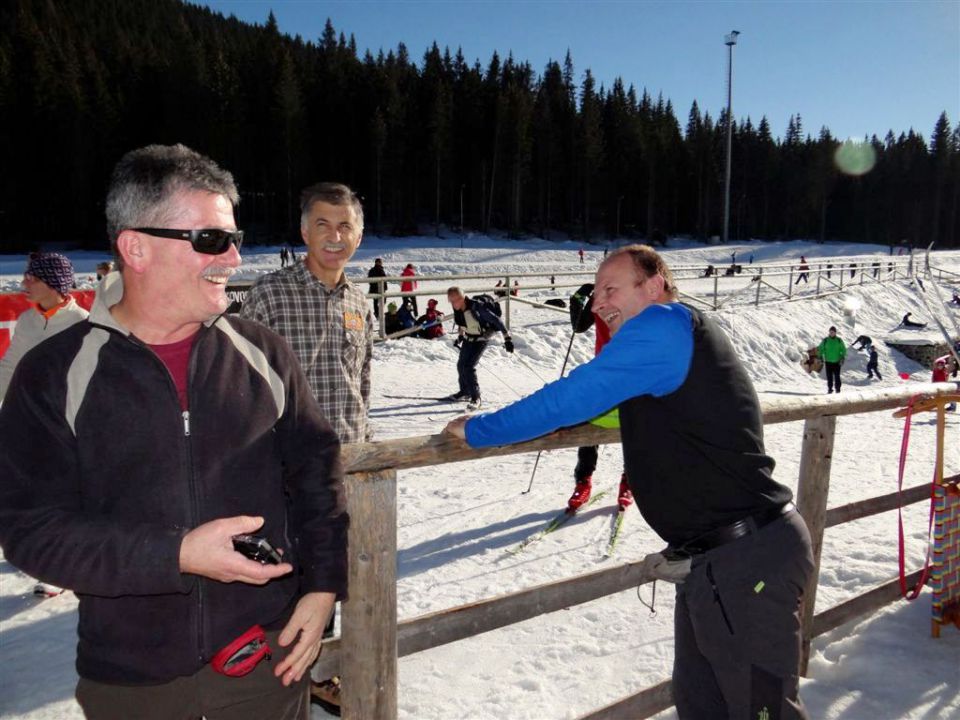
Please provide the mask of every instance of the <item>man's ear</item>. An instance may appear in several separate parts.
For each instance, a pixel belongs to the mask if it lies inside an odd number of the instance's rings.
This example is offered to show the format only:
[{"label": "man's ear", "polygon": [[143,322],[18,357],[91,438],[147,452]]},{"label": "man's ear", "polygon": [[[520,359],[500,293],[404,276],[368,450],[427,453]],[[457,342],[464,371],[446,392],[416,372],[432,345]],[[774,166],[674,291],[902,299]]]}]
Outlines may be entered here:
[{"label": "man's ear", "polygon": [[149,253],[149,246],[142,234],[131,230],[124,230],[118,235],[116,243],[117,250],[123,260],[124,266],[138,273],[143,272]]},{"label": "man's ear", "polygon": [[644,287],[649,294],[650,301],[656,302],[660,299],[664,292],[666,282],[662,275],[657,274],[652,276],[644,283]]}]

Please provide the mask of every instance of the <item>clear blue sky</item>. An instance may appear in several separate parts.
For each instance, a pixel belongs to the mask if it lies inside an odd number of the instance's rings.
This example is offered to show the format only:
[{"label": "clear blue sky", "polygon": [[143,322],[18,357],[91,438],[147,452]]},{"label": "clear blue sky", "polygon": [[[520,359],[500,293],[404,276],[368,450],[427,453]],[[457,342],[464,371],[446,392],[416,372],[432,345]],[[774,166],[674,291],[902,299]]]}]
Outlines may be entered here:
[{"label": "clear blue sky", "polygon": [[569,48],[579,84],[587,67],[608,89],[615,77],[672,101],[682,127],[694,99],[716,119],[726,103],[727,50],[723,37],[733,29],[742,32],[733,53],[733,112],[739,120],[749,115],[755,124],[766,114],[776,137],[784,135],[790,114],[801,114],[805,133],[815,136],[824,124],[840,139],[916,129],[928,140],[940,112],[946,110],[953,128],[960,119],[960,0],[770,0],[763,2],[713,0],[662,2],[635,0],[384,0],[320,1],[310,0],[210,0],[204,4],[227,15],[262,24],[272,8],[282,32],[317,41],[329,16],[338,32],[355,36],[359,52],[395,49],[401,41],[418,64],[433,40],[455,52],[459,46],[470,64],[478,58],[485,68],[493,51],[529,62],[539,74],[549,59],[562,61]]}]

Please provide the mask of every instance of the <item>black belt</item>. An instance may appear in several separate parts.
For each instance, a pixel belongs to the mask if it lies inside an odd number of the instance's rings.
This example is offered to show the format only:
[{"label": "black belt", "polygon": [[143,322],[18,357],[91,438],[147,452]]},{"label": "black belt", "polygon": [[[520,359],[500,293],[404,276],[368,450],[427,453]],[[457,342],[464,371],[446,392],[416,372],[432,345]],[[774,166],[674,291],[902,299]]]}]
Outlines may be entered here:
[{"label": "black belt", "polygon": [[795,511],[795,506],[791,501],[783,505],[772,508],[740,520],[729,525],[712,530],[672,550],[680,554],[693,555],[701,554],[756,532],[777,520],[781,517]]}]

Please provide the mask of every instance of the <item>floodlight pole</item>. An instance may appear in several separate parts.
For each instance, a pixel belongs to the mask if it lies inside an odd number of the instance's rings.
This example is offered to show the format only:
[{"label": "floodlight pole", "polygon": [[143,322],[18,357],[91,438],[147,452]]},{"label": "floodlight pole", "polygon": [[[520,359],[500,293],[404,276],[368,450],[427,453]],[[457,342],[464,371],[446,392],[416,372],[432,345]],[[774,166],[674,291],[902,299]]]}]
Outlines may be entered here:
[{"label": "floodlight pole", "polygon": [[723,227],[722,242],[727,243],[729,239],[730,186],[731,178],[732,132],[732,53],[733,47],[737,42],[739,31],[735,30],[725,36],[725,43],[728,48],[728,89],[726,123],[726,160]]}]

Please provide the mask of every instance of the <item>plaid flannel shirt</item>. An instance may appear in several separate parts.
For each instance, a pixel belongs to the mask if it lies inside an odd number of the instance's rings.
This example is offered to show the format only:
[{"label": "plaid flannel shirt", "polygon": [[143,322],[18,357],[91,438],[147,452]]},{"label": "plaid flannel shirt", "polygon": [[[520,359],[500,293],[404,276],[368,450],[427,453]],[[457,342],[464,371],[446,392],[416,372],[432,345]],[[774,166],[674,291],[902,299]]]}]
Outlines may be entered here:
[{"label": "plaid flannel shirt", "polygon": [[278,333],[287,340],[299,361],[322,411],[344,444],[370,441],[373,432],[368,422],[373,332],[372,314],[367,306],[366,296],[343,276],[337,287],[330,291],[311,273],[303,261],[258,279],[249,290],[239,316],[257,321]]}]

